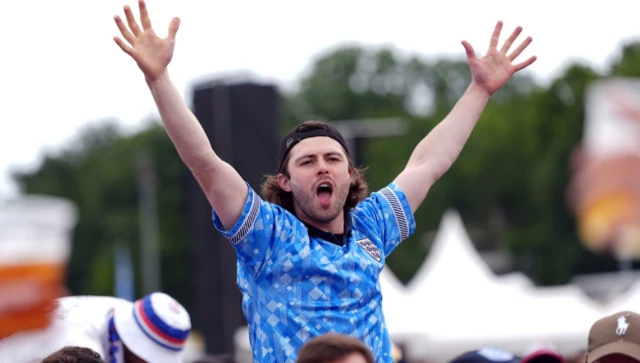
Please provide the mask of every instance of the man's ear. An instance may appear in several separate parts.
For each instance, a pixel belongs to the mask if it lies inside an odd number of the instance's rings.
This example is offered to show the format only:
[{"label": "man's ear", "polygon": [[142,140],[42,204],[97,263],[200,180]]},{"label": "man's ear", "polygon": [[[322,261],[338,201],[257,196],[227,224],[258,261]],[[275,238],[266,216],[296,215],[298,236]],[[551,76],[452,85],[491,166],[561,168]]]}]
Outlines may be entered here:
[{"label": "man's ear", "polygon": [[278,177],[278,183],[281,189],[287,192],[291,192],[292,190],[291,186],[290,179],[281,173],[279,173],[277,179]]}]

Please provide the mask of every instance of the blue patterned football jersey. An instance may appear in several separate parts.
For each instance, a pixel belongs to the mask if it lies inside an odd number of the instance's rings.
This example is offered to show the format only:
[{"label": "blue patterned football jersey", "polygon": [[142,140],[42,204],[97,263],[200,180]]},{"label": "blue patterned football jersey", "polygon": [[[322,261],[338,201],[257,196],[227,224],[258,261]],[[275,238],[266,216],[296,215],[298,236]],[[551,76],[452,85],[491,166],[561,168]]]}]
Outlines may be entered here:
[{"label": "blue patterned football jersey", "polygon": [[254,362],[295,362],[299,348],[312,337],[332,332],[356,337],[368,345],[378,362],[392,362],[391,343],[382,310],[382,298],[379,277],[386,258],[400,242],[410,236],[415,231],[415,221],[406,197],[394,182],[379,191],[373,193],[345,216],[344,243],[330,243],[328,235],[302,223],[297,217],[279,206],[266,202],[251,188],[241,217],[230,230],[224,230],[214,210],[213,224],[233,245],[237,254],[237,282],[243,296],[243,311],[248,323]]}]

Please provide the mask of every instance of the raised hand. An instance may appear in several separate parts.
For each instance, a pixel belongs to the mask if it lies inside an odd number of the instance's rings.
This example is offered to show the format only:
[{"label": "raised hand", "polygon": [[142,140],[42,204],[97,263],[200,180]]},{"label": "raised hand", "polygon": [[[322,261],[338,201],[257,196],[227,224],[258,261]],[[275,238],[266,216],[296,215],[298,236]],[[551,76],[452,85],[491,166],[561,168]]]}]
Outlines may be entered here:
[{"label": "raised hand", "polygon": [[139,0],[140,22],[142,29],[136,22],[129,6],[124,6],[124,12],[127,20],[128,28],[124,23],[120,17],[116,15],[114,19],[126,43],[120,38],[116,36],[114,40],[120,48],[134,59],[148,80],[154,80],[158,77],[165,71],[173,56],[176,34],[179,27],[179,18],[173,18],[169,26],[168,38],[161,38],[156,35],[152,27],[151,23],[144,0]]},{"label": "raised hand", "polygon": [[468,62],[473,78],[474,83],[490,95],[494,93],[504,86],[515,72],[525,68],[530,65],[537,59],[533,56],[523,62],[515,64],[513,62],[527,47],[531,43],[532,38],[528,37],[514,50],[509,54],[507,54],[513,43],[522,31],[522,27],[517,27],[499,50],[497,48],[503,24],[500,20],[496,25],[492,35],[489,48],[485,56],[481,58],[477,57],[473,48],[467,41],[461,41],[467,55]]}]

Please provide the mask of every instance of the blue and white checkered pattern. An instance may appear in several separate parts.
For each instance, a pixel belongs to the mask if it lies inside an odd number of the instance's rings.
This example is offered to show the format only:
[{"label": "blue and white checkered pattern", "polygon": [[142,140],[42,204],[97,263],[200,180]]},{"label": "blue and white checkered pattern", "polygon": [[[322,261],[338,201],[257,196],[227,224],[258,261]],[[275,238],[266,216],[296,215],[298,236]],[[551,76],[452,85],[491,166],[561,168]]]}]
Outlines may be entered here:
[{"label": "blue and white checkered pattern", "polygon": [[264,201],[249,187],[249,194],[242,215],[234,227],[227,231],[223,229],[217,214],[213,211],[213,223],[235,247],[238,256],[237,279],[238,285],[243,294],[243,310],[249,324],[250,338],[254,360],[258,362],[281,362],[294,363],[299,349],[312,337],[331,332],[346,334],[360,339],[368,345],[379,362],[392,362],[390,341],[381,306],[382,300],[379,276],[387,257],[400,242],[410,236],[415,231],[415,221],[406,197],[397,185],[393,183],[360,203],[350,214],[352,221],[352,233],[347,244],[341,246],[310,236],[305,225],[293,215],[282,208]]}]

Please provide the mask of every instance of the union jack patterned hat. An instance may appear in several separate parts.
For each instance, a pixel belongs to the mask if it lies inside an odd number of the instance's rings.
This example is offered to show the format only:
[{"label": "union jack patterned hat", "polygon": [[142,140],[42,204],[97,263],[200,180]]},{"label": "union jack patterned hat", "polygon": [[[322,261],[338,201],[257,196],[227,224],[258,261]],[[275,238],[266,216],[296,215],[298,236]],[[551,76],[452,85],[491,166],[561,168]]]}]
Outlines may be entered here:
[{"label": "union jack patterned hat", "polygon": [[190,317],[185,308],[174,299],[165,293],[156,292],[148,295],[138,300],[133,304],[133,308],[116,308],[114,316],[114,322],[116,330],[123,344],[133,353],[147,362],[160,363],[181,363],[183,348],[191,329]]}]

